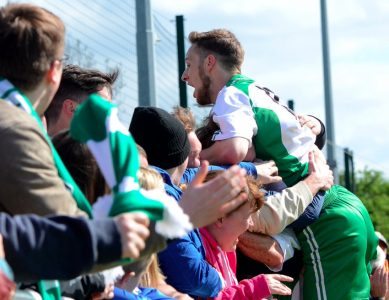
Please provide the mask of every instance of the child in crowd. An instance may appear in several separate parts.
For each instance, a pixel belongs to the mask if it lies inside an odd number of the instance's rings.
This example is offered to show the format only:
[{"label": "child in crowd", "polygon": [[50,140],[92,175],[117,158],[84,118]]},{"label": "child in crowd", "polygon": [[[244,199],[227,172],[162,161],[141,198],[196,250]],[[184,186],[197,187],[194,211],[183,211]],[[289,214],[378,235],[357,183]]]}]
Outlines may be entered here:
[{"label": "child in crowd", "polygon": [[[259,275],[247,280],[237,281],[236,274],[236,256],[235,251],[239,236],[248,229],[251,219],[252,214],[261,208],[264,201],[264,195],[260,188],[259,182],[250,177],[247,177],[249,201],[230,214],[212,224],[200,229],[202,243],[205,249],[205,259],[210,264],[218,271],[223,281],[223,288],[214,299],[260,299],[268,297],[272,294],[285,295],[290,295],[291,291],[288,287],[282,284],[281,281],[293,281],[293,278],[286,276],[277,274],[269,275]],[[213,178],[219,171],[209,173],[206,180]]]}]

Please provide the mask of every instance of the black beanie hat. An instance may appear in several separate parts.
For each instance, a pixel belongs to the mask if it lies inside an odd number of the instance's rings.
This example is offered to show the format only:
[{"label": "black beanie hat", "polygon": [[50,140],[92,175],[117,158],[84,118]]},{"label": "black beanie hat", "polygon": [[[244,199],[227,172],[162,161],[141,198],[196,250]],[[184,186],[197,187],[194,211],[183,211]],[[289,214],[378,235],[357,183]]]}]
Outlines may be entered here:
[{"label": "black beanie hat", "polygon": [[130,125],[129,130],[133,137],[136,143],[143,147],[146,152],[148,160],[150,164],[164,169],[168,169],[176,167],[182,164],[189,155],[190,151],[190,146],[187,134],[181,122],[164,110],[156,107],[136,107]]}]

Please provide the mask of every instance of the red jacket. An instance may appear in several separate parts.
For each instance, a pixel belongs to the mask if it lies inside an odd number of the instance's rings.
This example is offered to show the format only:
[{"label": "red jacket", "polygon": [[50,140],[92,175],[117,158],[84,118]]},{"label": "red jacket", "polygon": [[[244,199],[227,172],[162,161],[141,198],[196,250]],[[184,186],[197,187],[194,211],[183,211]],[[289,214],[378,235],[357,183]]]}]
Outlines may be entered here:
[{"label": "red jacket", "polygon": [[207,262],[213,266],[219,273],[224,282],[224,287],[214,299],[220,300],[229,299],[262,299],[271,295],[269,288],[265,279],[264,275],[259,275],[250,279],[243,280],[238,283],[236,276],[236,256],[235,252],[227,252],[222,250],[214,239],[205,228],[201,228],[200,231],[201,236],[206,255]]}]

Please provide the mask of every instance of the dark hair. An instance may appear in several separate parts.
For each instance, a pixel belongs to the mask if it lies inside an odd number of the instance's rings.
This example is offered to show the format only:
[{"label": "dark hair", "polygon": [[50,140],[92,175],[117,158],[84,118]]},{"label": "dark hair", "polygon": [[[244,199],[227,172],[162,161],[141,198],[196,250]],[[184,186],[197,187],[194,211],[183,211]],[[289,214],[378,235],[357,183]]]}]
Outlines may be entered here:
[{"label": "dark hair", "polygon": [[234,71],[236,70],[240,72],[241,68],[244,58],[244,51],[240,43],[234,34],[228,30],[224,29],[217,29],[206,32],[198,32],[194,31],[190,33],[188,38],[192,45],[197,46],[200,50],[201,56],[204,57],[211,53],[217,56],[222,66],[228,71]]},{"label": "dark hair", "polygon": [[93,204],[97,199],[99,197],[107,194],[109,189],[102,174],[99,169],[96,161],[86,145],[79,142],[70,137],[69,131],[65,130],[54,136],[52,140],[55,147],[66,167],[81,190],[85,195],[90,203]]},{"label": "dark hair", "polygon": [[[260,184],[258,180],[251,176],[246,176],[247,185],[248,187],[248,191],[241,191],[243,192],[247,192],[248,196],[248,200],[250,207],[251,211],[254,212],[258,211],[263,205],[265,200],[263,191],[261,189],[262,185]],[[205,182],[207,182],[213,179],[224,172],[226,171],[217,170],[219,171],[209,171],[204,181]],[[236,208],[234,211],[238,210],[244,203],[243,204]]]},{"label": "dark hair", "polygon": [[178,119],[184,126],[185,129],[188,134],[196,129],[196,124],[194,116],[192,112],[189,108],[185,108],[180,106],[175,106],[172,115]]},{"label": "dark hair", "polygon": [[67,99],[71,99],[80,103],[86,99],[91,93],[96,93],[106,87],[112,96],[112,86],[117,79],[119,72],[117,69],[110,73],[104,73],[97,70],[89,69],[84,69],[75,65],[67,65],[63,67],[63,72],[59,88],[54,97],[45,114],[47,120],[48,126],[56,122],[61,112],[63,102]]},{"label": "dark hair", "polygon": [[55,60],[61,60],[62,50],[64,46],[64,38],[65,30],[63,22],[55,15],[47,10],[38,6],[30,4],[8,4],[0,9],[0,76],[6,78],[19,88],[27,91],[31,90],[42,81],[43,77]]},{"label": "dark hair", "polygon": [[218,124],[213,121],[212,116],[207,116],[203,121],[203,125],[196,130],[196,134],[199,140],[202,145],[202,149],[206,149],[213,145],[214,143],[213,139],[212,138],[216,131],[220,129],[218,125]]}]

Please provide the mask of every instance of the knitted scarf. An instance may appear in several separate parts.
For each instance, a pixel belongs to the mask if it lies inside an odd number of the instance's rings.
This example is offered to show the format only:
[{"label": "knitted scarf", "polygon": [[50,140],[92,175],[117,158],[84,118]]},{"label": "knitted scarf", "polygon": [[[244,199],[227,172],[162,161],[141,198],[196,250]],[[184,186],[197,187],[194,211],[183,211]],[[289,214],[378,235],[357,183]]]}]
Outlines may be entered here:
[{"label": "knitted scarf", "polygon": [[64,165],[59,155],[55,149],[44,127],[38,114],[35,110],[26,96],[19,90],[15,87],[7,80],[3,78],[0,78],[0,99],[2,99],[10,104],[14,105],[29,114],[37,123],[41,129],[44,136],[51,149],[53,155],[54,163],[58,171],[59,176],[63,181],[65,185],[71,193],[76,202],[78,207],[89,215],[89,217],[92,217],[92,212],[90,204],[77,185]]},{"label": "knitted scarf", "polygon": [[[6,79],[0,77],[0,99],[19,108],[29,114],[37,123],[51,149],[55,165],[58,171],[58,175],[63,181],[68,190],[71,192],[79,208],[84,211],[91,217],[92,213],[91,207],[88,201],[79,188],[64,165],[59,155],[55,149],[44,127],[38,114],[35,110],[27,97],[11,83]],[[38,288],[43,300],[57,300],[62,298],[58,281],[52,280],[50,281],[38,281]]]},{"label": "knitted scarf", "polygon": [[188,216],[184,214],[182,210],[172,198],[157,194],[147,193],[140,189],[137,176],[139,168],[139,158],[135,143],[129,132],[119,121],[117,107],[94,93],[77,108],[70,126],[70,134],[74,139],[87,144],[112,192],[113,200],[109,215],[114,216],[124,212],[139,211],[144,212],[150,220],[156,222],[156,232],[167,238],[174,238],[181,237],[192,229]]}]

